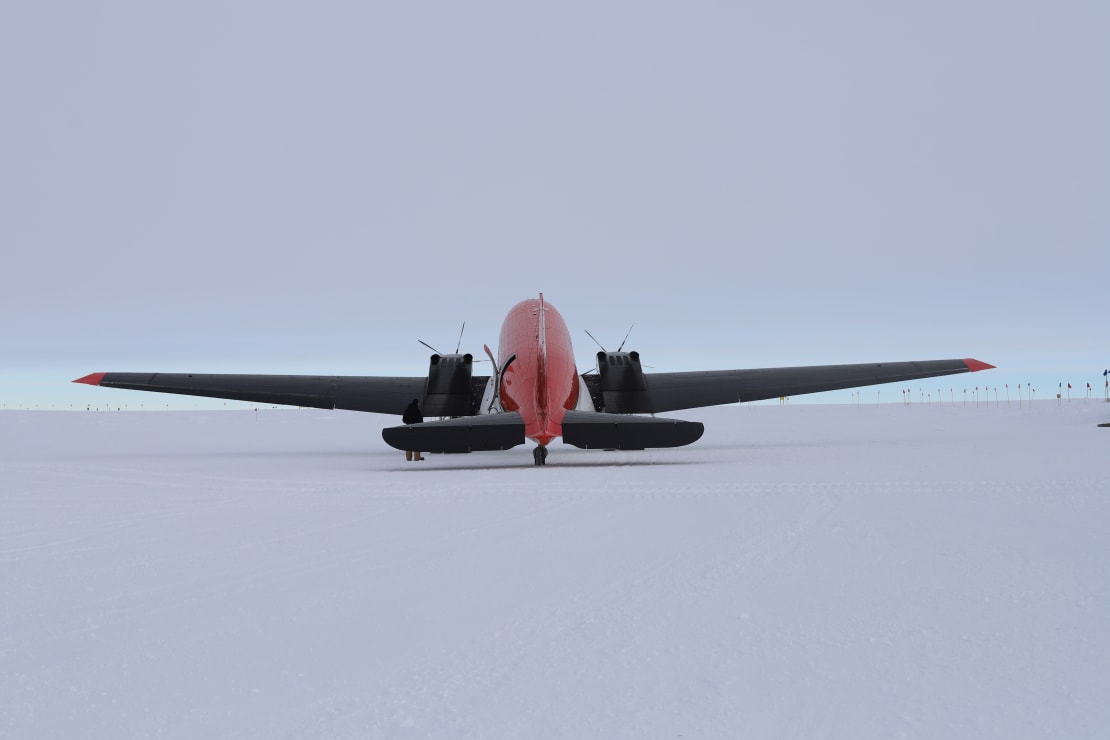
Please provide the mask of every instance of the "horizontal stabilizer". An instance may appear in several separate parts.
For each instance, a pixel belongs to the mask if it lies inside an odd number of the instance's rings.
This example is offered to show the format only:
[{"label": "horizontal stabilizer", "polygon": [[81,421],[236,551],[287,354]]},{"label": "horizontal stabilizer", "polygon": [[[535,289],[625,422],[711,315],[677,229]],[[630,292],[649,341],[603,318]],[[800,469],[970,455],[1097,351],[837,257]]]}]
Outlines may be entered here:
[{"label": "horizontal stabilizer", "polygon": [[462,453],[476,451],[488,451],[509,449],[525,442],[525,425],[519,412],[503,413],[456,418],[382,429],[382,436],[386,443],[397,449],[437,453]]},{"label": "horizontal stabilizer", "polygon": [[676,447],[691,444],[702,436],[704,427],[701,423],[651,417],[577,411],[567,411],[562,423],[563,442],[584,449],[609,449],[636,450],[650,448]]}]

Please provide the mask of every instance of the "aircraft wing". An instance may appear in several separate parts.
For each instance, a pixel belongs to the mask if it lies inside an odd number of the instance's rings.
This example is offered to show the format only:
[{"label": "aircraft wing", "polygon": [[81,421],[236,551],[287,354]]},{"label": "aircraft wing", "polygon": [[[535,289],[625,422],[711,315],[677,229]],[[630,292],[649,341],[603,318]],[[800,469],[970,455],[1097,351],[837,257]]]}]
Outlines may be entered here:
[{"label": "aircraft wing", "polygon": [[330,409],[340,409],[401,415],[413,398],[422,398],[425,391],[426,377],[316,376],[298,375],[218,374],[149,373],[109,372],[92,374],[74,381],[98,386],[235,400],[265,404],[277,404]]},{"label": "aircraft wing", "polygon": [[989,369],[995,366],[972,359],[937,360],[710,371],[644,374],[653,412],[662,412],[707,406],[760,400],[886,383],[915,381],[927,378]]}]

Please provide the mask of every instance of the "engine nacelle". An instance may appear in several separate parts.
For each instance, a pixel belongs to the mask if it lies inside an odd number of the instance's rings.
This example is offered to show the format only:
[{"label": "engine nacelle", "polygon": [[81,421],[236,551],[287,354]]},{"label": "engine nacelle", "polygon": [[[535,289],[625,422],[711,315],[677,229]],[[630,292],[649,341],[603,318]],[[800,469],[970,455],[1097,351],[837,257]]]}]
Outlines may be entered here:
[{"label": "engine nacelle", "polygon": [[473,356],[469,354],[431,355],[422,409],[424,417],[451,417],[468,416],[474,414],[475,402],[472,387],[472,376]]},{"label": "engine nacelle", "polygon": [[649,394],[638,352],[602,352],[597,353],[602,408],[600,410],[610,413],[649,413],[653,411]]}]

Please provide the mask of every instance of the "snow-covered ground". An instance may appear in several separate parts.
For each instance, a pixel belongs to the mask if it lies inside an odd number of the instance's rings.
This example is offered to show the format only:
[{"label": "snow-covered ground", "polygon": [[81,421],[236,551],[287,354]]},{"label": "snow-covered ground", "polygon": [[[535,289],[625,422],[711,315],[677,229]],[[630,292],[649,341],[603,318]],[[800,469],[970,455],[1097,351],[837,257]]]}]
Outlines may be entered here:
[{"label": "snow-covered ground", "polygon": [[546,468],[534,468],[529,448],[409,462],[379,439],[385,416],[299,410],[184,412],[0,412],[0,736],[7,738],[355,738],[1096,737],[1110,729],[1110,428],[1110,405],[1095,400],[1025,404],[727,406],[672,415],[707,423],[704,439],[689,448],[636,453],[588,452],[555,444]]}]

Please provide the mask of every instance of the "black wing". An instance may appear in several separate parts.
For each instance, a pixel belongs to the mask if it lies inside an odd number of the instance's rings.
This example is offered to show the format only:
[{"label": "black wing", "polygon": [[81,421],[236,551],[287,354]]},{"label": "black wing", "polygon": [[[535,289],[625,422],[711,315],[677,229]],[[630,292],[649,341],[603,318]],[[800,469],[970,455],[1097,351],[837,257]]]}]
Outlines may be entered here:
[{"label": "black wing", "polygon": [[972,359],[940,360],[812,366],[671,373],[644,373],[653,412],[662,412],[714,405],[753,401],[893,382],[913,381],[927,378],[989,369],[994,366]]},{"label": "black wing", "polygon": [[[145,373],[109,372],[93,374],[74,381],[107,387],[226,399],[265,404],[277,404],[332,409],[339,409],[400,415],[413,398],[423,398],[427,377],[317,376],[291,375]],[[473,378],[474,386],[485,385],[485,378]]]}]

